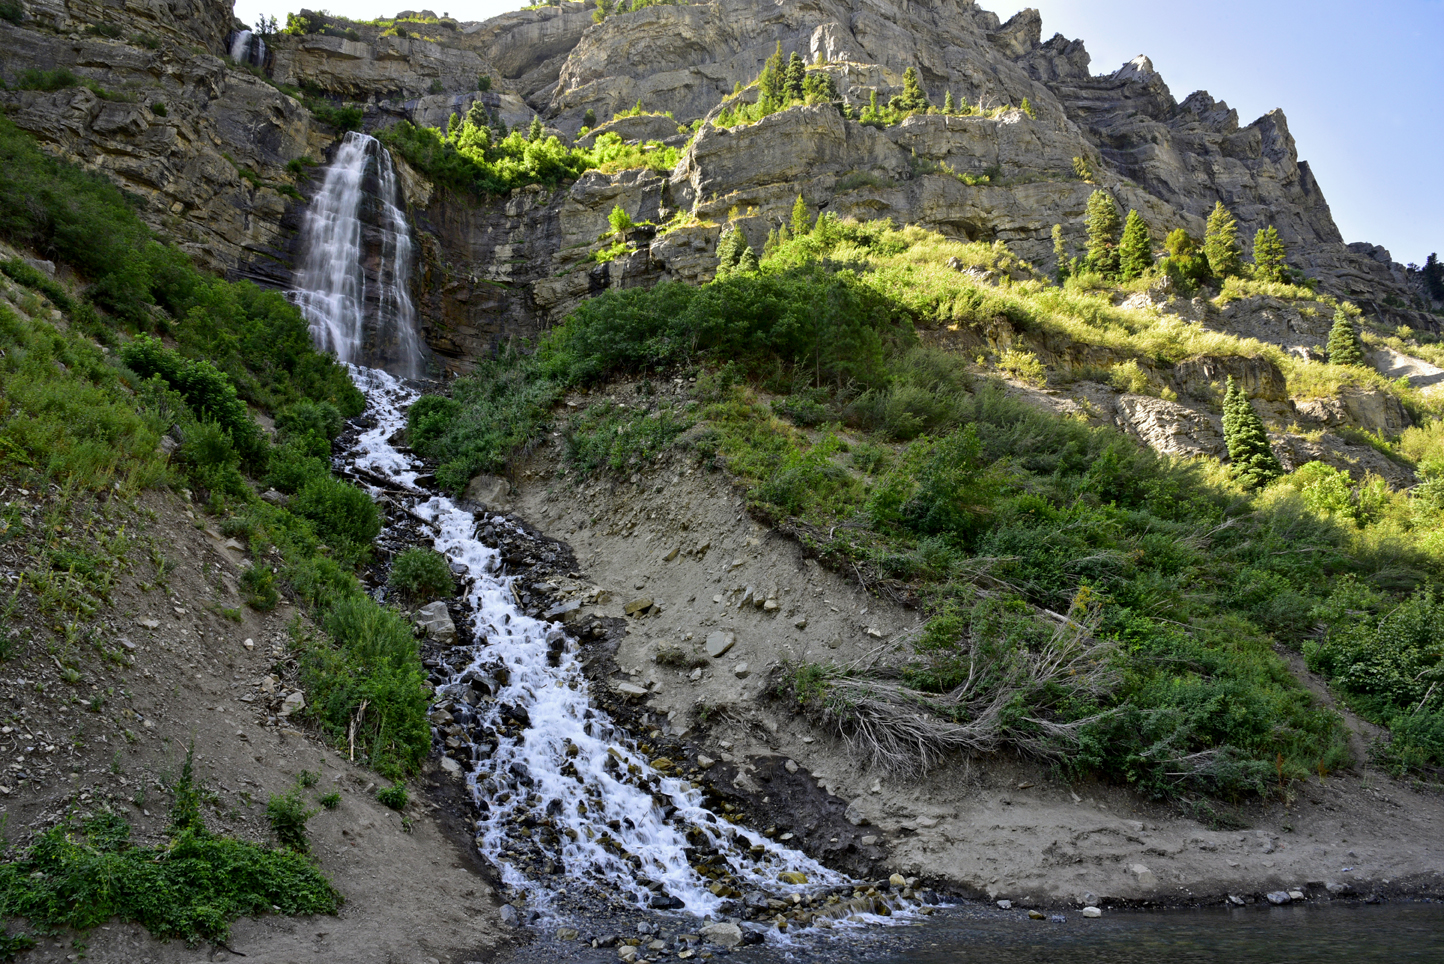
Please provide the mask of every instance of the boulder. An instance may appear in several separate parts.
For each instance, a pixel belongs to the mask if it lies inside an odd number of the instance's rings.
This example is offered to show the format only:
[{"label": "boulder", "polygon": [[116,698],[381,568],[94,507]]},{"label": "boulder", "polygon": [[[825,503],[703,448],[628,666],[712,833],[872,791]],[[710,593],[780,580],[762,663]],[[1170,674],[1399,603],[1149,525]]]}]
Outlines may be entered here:
[{"label": "boulder", "polygon": [[703,927],[698,932],[702,939],[713,944],[730,949],[740,945],[744,939],[741,928],[735,923],[726,922],[710,924]]},{"label": "boulder", "polygon": [[719,658],[724,655],[734,646],[736,639],[734,632],[718,631],[708,635],[705,642],[705,650],[708,656],[714,658]]},{"label": "boulder", "polygon": [[427,638],[444,643],[454,643],[457,637],[457,629],[451,618],[445,602],[439,601],[428,604],[418,610],[413,623]]}]

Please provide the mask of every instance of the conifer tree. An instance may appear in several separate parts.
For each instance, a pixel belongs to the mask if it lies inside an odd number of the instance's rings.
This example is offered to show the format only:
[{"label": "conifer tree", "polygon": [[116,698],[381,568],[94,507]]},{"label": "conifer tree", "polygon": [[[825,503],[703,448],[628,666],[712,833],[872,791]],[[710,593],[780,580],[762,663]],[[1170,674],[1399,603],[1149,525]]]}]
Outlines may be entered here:
[{"label": "conifer tree", "polygon": [[1035,119],[1036,115],[1034,109],[1031,104],[1029,98],[1025,96],[1022,101],[1019,109],[1031,119]]},{"label": "conifer tree", "polygon": [[1087,228],[1087,259],[1091,268],[1109,278],[1116,276],[1119,268],[1119,258],[1118,245],[1121,220],[1113,198],[1106,191],[1096,190],[1089,198],[1085,217]]},{"label": "conifer tree", "polygon": [[780,39],[773,55],[768,58],[759,79],[759,103],[766,113],[774,112],[783,101],[783,91],[786,79]]},{"label": "conifer tree", "polygon": [[461,125],[461,119],[459,113],[452,113],[449,118],[447,124],[447,139],[454,140]]},{"label": "conifer tree", "polygon": [[945,102],[943,108],[944,113],[948,114],[952,114],[956,111],[956,106],[952,90],[947,90],[945,98]]},{"label": "conifer tree", "polygon": [[1352,322],[1342,306],[1336,309],[1333,323],[1326,346],[1329,362],[1338,365],[1361,365],[1365,363],[1361,340]]},{"label": "conifer tree", "polygon": [[1240,273],[1242,255],[1237,238],[1237,222],[1220,200],[1208,219],[1204,247],[1205,255],[1211,271],[1220,282],[1226,278]]},{"label": "conifer tree", "polygon": [[1136,210],[1130,210],[1122,235],[1119,250],[1120,273],[1123,281],[1130,281],[1143,275],[1154,263],[1151,240],[1147,225]]},{"label": "conifer tree", "polygon": [[588,128],[596,127],[596,117],[594,109],[588,108],[584,114],[583,125]]},{"label": "conifer tree", "polygon": [[1256,232],[1253,254],[1255,278],[1266,281],[1282,283],[1288,279],[1285,248],[1275,228],[1271,225]]},{"label": "conifer tree", "polygon": [[1230,375],[1224,401],[1223,429],[1233,476],[1250,489],[1262,487],[1283,474],[1283,467],[1272,451],[1262,422],[1243,391]]},{"label": "conifer tree", "polygon": [[798,52],[793,51],[788,62],[785,75],[784,90],[786,98],[793,100],[801,100],[804,96],[805,64]]},{"label": "conifer tree", "polygon": [[730,227],[721,234],[717,247],[717,253],[719,260],[717,275],[722,275],[735,269],[740,261],[745,243],[740,232]]},{"label": "conifer tree", "polygon": [[791,232],[793,237],[803,237],[810,233],[811,220],[808,214],[807,204],[799,192],[792,209],[790,221],[791,225]]},{"label": "conifer tree", "polygon": [[750,273],[755,273],[761,268],[756,254],[749,244],[744,248],[740,258],[737,269],[739,272]]},{"label": "conifer tree", "polygon": [[897,110],[908,111],[926,110],[930,105],[926,93],[922,90],[916,69],[910,66],[905,72],[903,80],[903,93],[892,98],[889,102],[889,106]]},{"label": "conifer tree", "polygon": [[544,131],[543,126],[539,116],[534,116],[530,125],[528,135],[528,141],[533,142],[541,141]]},{"label": "conifer tree", "polygon": [[1069,255],[1061,224],[1055,224],[1052,229],[1052,236],[1056,263],[1055,272],[1055,278],[1060,285],[1069,277]]}]

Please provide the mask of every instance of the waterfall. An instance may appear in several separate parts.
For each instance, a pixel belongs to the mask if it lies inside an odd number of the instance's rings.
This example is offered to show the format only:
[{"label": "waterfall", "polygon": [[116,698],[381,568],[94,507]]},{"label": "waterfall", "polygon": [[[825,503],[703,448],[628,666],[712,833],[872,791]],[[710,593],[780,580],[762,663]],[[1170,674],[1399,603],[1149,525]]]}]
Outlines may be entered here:
[{"label": "waterfall", "polygon": [[373,136],[348,131],[326,173],[323,185],[307,210],[301,236],[303,254],[292,297],[308,321],[314,343],[346,363],[378,367],[403,377],[416,378],[425,372],[425,353],[417,334],[415,310],[408,286],[413,262],[413,246],[396,168],[389,154]]},{"label": "waterfall", "polygon": [[[547,911],[556,895],[590,892],[606,902],[637,908],[676,908],[700,915],[725,913],[729,900],[750,893],[788,897],[851,890],[851,880],[803,854],[707,809],[702,792],[671,768],[659,771],[619,725],[592,703],[580,643],[557,624],[530,617],[520,609],[498,551],[478,537],[478,529],[514,525],[501,515],[478,522],[472,511],[417,487],[421,468],[391,442],[406,423],[405,409],[418,395],[385,372],[352,369],[368,400],[369,425],[343,457],[350,463],[410,494],[408,514],[430,523],[433,547],[447,557],[465,585],[460,601],[476,642],[464,652],[451,652],[443,662],[445,681],[436,687],[437,706],[465,730],[470,759],[463,769],[477,809],[475,845],[537,909]],[[878,921],[875,903],[842,906],[857,921]],[[705,877],[692,862],[709,867]]]},{"label": "waterfall", "polygon": [[238,63],[264,66],[266,57],[266,46],[263,40],[250,30],[243,29],[234,34],[230,45],[229,52],[231,58]]}]

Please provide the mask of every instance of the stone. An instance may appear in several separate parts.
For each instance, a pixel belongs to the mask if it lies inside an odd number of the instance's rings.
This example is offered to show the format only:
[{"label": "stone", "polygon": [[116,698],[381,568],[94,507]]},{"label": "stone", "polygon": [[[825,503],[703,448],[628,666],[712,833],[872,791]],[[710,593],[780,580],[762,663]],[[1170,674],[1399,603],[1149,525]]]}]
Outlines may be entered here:
[{"label": "stone", "polygon": [[799,630],[805,630],[808,624],[808,620],[806,616],[799,618],[793,622],[794,627]]},{"label": "stone", "polygon": [[688,677],[691,682],[697,682],[701,680],[703,675],[703,671],[701,667],[696,667],[691,672]]},{"label": "stone", "polygon": [[1230,895],[1227,897],[1227,901],[1230,905],[1237,906],[1244,906],[1246,903],[1245,899],[1241,896],[1237,895]]},{"label": "stone", "polygon": [[999,909],[1006,910],[1012,909],[1012,904],[1011,900],[1005,899],[1000,899],[995,902]]},{"label": "stone", "polygon": [[460,775],[462,772],[462,767],[459,762],[447,756],[442,756],[440,762],[442,769],[450,775]]},{"label": "stone", "polygon": [[1028,918],[1035,920],[1046,920],[1046,915],[1040,911],[1035,909],[1033,909],[1028,911]]},{"label": "stone", "polygon": [[790,774],[796,774],[800,768],[797,763],[791,759],[787,759],[784,763],[784,769]]},{"label": "stone", "polygon": [[730,949],[740,945],[744,940],[741,928],[735,923],[725,922],[706,925],[699,930],[700,937],[707,942]]},{"label": "stone", "polygon": [[1301,901],[1306,899],[1306,895],[1303,891],[1296,889],[1288,891],[1288,895],[1292,901]]},{"label": "stone", "polygon": [[282,717],[288,717],[303,710],[306,706],[304,694],[300,691],[293,691],[284,698],[279,714]]},{"label": "stone", "polygon": [[222,543],[222,547],[228,550],[236,552],[245,552],[245,547],[237,540],[233,538],[229,538]]},{"label": "stone", "polygon": [[844,817],[848,822],[854,826],[866,826],[870,824],[870,820],[865,814],[864,808],[861,806],[862,800],[860,798],[851,803],[845,810]]},{"label": "stone", "polygon": [[698,754],[696,758],[697,766],[703,770],[708,769],[716,763],[715,759],[704,754]]},{"label": "stone", "polygon": [[808,879],[804,873],[800,871],[790,870],[778,873],[778,879],[781,883],[793,885],[802,885],[807,883]]},{"label": "stone", "polygon": [[895,888],[902,888],[907,886],[907,880],[903,875],[896,873],[889,876],[889,885]]},{"label": "stone", "polygon": [[429,638],[445,644],[454,643],[457,637],[456,627],[450,616],[446,602],[438,601],[422,607],[417,611],[414,621],[415,626]]},{"label": "stone", "polygon": [[555,934],[556,940],[561,941],[574,941],[578,939],[579,933],[577,929],[570,927],[559,927]]},{"label": "stone", "polygon": [[582,604],[580,600],[574,599],[560,603],[543,613],[546,620],[561,621],[568,624],[575,622],[581,615]]},{"label": "stone", "polygon": [[774,612],[778,610],[780,606],[777,600],[772,598],[767,598],[762,605],[762,607],[765,612]]},{"label": "stone", "polygon": [[733,670],[735,676],[740,679],[746,679],[750,674],[750,668],[748,663],[744,661],[736,664]]},{"label": "stone", "polygon": [[265,491],[261,494],[260,498],[267,503],[278,506],[285,506],[289,501],[289,496],[273,488]]},{"label": "stone", "polygon": [[520,922],[519,914],[514,906],[508,903],[501,906],[499,910],[499,916],[502,923],[507,926],[512,927],[518,926]]},{"label": "stone", "polygon": [[867,835],[859,838],[859,843],[861,846],[868,847],[875,846],[878,842],[880,838],[875,835]]},{"label": "stone", "polygon": [[248,650],[253,650],[255,645],[253,638],[246,638],[243,642],[243,647]]},{"label": "stone", "polygon": [[663,557],[663,562],[671,562],[677,558],[680,552],[680,547],[675,547]]},{"label": "stone", "polygon": [[640,597],[630,601],[623,606],[624,613],[629,616],[635,616],[645,614],[645,612],[653,606],[654,600],[650,597]]},{"label": "stone", "polygon": [[616,685],[615,690],[624,696],[631,698],[639,698],[647,695],[649,691],[645,687],[629,682],[621,682]]},{"label": "stone", "polygon": [[626,962],[631,962],[636,961],[639,955],[639,949],[635,946],[624,944],[618,947],[617,952],[619,960]]},{"label": "stone", "polygon": [[1334,881],[1325,881],[1325,889],[1332,895],[1341,895],[1349,893],[1352,888],[1346,883],[1342,883]]},{"label": "stone", "polygon": [[1102,910],[1096,906],[1089,905],[1082,908],[1081,915],[1085,918],[1098,918],[1102,916]]},{"label": "stone", "polygon": [[135,623],[142,628],[152,630],[157,630],[160,626],[159,621],[152,618],[145,617],[136,619]]},{"label": "stone", "polygon": [[725,631],[717,631],[708,635],[705,642],[705,650],[708,656],[715,659],[724,655],[734,646],[736,638],[734,633]]},{"label": "stone", "polygon": [[1265,894],[1266,899],[1270,904],[1277,905],[1284,905],[1290,903],[1293,899],[1289,893],[1285,891],[1276,891]]},{"label": "stone", "polygon": [[480,474],[471,479],[465,491],[465,500],[485,506],[500,504],[508,500],[511,493],[510,483],[506,480],[495,476]]},{"label": "stone", "polygon": [[1144,865],[1140,863],[1135,863],[1130,866],[1129,871],[1136,876],[1140,886],[1147,888],[1158,887],[1158,882],[1157,877]]}]

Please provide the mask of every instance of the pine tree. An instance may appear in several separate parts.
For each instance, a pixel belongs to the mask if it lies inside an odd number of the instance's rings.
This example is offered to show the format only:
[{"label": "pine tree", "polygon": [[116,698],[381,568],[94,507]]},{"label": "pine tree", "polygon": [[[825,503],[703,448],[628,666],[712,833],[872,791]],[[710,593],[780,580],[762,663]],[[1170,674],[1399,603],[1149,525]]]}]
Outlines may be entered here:
[{"label": "pine tree", "polygon": [[1432,300],[1439,301],[1444,301],[1444,264],[1439,261],[1437,253],[1431,253],[1427,257],[1421,272],[1423,276],[1426,288]]},{"label": "pine tree", "polygon": [[783,101],[783,92],[786,79],[780,39],[773,55],[768,58],[759,79],[759,104],[766,113],[772,113]]},{"label": "pine tree", "polygon": [[1285,282],[1288,278],[1285,248],[1275,228],[1271,225],[1256,232],[1253,254],[1255,277],[1261,280],[1280,283]]},{"label": "pine tree", "polygon": [[1113,198],[1106,191],[1097,190],[1089,197],[1085,217],[1087,228],[1087,261],[1092,269],[1110,278],[1117,275],[1119,267],[1118,245],[1121,220]]},{"label": "pine tree", "polygon": [[1022,101],[1019,109],[1031,119],[1035,119],[1036,115],[1034,109],[1031,104],[1029,99],[1025,96]]},{"label": "pine tree", "polygon": [[737,268],[738,272],[754,273],[760,270],[760,265],[756,254],[749,244],[743,250]]},{"label": "pine tree", "polygon": [[1122,235],[1119,250],[1120,273],[1123,281],[1130,281],[1141,276],[1154,265],[1152,244],[1147,225],[1136,210],[1130,210]]},{"label": "pine tree", "polygon": [[1061,224],[1055,224],[1052,229],[1052,236],[1056,263],[1055,272],[1055,277],[1059,285],[1064,283],[1069,275],[1069,255]]},{"label": "pine tree", "polygon": [[925,110],[930,106],[926,93],[922,90],[916,69],[910,66],[905,72],[903,80],[903,93],[892,98],[889,103],[890,107],[904,111],[912,111]]},{"label": "pine tree", "polygon": [[452,113],[449,118],[447,124],[447,138],[453,141],[461,125],[461,119],[459,113]]},{"label": "pine tree", "polygon": [[537,142],[541,140],[544,133],[544,129],[539,116],[534,116],[530,125],[527,139],[531,142]]},{"label": "pine tree", "polygon": [[811,222],[806,203],[799,192],[792,209],[790,221],[792,236],[797,237],[803,237],[810,233]]},{"label": "pine tree", "polygon": [[952,114],[956,111],[956,106],[952,90],[947,90],[945,97],[945,102],[943,108],[944,114]]},{"label": "pine tree", "polygon": [[721,234],[717,247],[719,262],[717,273],[721,275],[735,269],[739,263],[745,243],[740,232],[730,227]]},{"label": "pine tree", "polygon": [[1337,365],[1361,365],[1365,363],[1361,340],[1350,318],[1341,305],[1336,311],[1326,347],[1329,363]]},{"label": "pine tree", "polygon": [[1283,474],[1282,465],[1272,451],[1262,422],[1243,391],[1230,375],[1225,396],[1223,424],[1225,439],[1233,476],[1250,489],[1262,487]]},{"label": "pine tree", "polygon": [[1237,222],[1220,200],[1208,219],[1204,247],[1206,258],[1213,274],[1219,281],[1240,274],[1242,255],[1237,238]]},{"label": "pine tree", "polygon": [[787,99],[794,100],[802,100],[804,95],[805,63],[797,52],[793,50],[787,65],[784,84],[784,92]]},{"label": "pine tree", "polygon": [[596,126],[596,117],[594,109],[588,108],[584,114],[583,123],[584,127],[591,128]]}]

